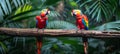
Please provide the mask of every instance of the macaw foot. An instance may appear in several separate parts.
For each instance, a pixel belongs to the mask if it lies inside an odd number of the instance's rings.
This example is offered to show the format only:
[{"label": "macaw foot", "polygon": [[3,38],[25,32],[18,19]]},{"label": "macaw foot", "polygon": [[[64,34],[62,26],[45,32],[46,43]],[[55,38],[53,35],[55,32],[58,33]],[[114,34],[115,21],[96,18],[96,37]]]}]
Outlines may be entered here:
[{"label": "macaw foot", "polygon": [[44,33],[44,29],[40,29],[40,33]]},{"label": "macaw foot", "polygon": [[79,32],[83,34],[84,30],[85,29],[76,29],[76,33],[77,33]]},{"label": "macaw foot", "polygon": [[39,32],[39,29],[37,27],[37,32]]},{"label": "macaw foot", "polygon": [[76,32],[77,34],[79,30],[77,28]]},{"label": "macaw foot", "polygon": [[77,28],[76,31],[77,34],[80,29]]},{"label": "macaw foot", "polygon": [[86,30],[82,29],[81,30],[82,35],[83,33],[83,32]]},{"label": "macaw foot", "polygon": [[37,32],[44,33],[44,29],[37,29]]}]

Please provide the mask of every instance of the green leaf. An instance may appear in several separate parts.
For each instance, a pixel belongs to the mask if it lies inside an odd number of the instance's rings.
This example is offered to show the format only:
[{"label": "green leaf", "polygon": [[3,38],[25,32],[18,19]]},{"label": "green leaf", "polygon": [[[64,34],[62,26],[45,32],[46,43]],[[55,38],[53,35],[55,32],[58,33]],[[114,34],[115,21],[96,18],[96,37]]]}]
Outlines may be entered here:
[{"label": "green leaf", "polygon": [[30,5],[25,4],[25,5],[20,7],[15,11],[15,15],[23,12],[28,11],[32,9],[32,6]]},{"label": "green leaf", "polygon": [[108,12],[105,11],[107,10],[103,8],[105,7],[101,7],[102,11],[105,16],[106,19],[108,15],[109,16]]},{"label": "green leaf", "polygon": [[119,7],[120,5],[120,0],[119,1]]},{"label": "green leaf", "polygon": [[113,30],[114,31],[118,30],[119,32],[120,28],[120,21],[114,21],[116,22],[112,22],[106,23],[102,25],[95,28],[97,30],[105,31],[104,30],[110,31]]},{"label": "green leaf", "polygon": [[20,13],[15,15],[10,16],[6,19],[10,20],[15,19],[13,18],[17,17],[30,13],[38,10],[40,9],[34,9],[30,10],[23,12]]},{"label": "green leaf", "polygon": [[[71,54],[72,53],[73,54],[74,50],[72,50],[74,48],[71,46],[71,44],[66,44],[66,43],[61,42],[61,41],[55,38],[52,38],[51,40],[53,41],[49,41],[49,43],[48,44],[46,44],[42,47],[42,52],[43,52],[42,54],[45,54],[49,52],[50,54],[54,54],[55,53],[55,54],[59,54],[60,53],[60,54],[66,54],[67,53],[67,54]],[[50,39],[50,38],[49,38]]]},{"label": "green leaf", "polygon": [[78,7],[77,3],[74,1],[70,1],[69,4],[70,2],[70,6],[75,7],[73,8]]},{"label": "green leaf", "polygon": [[102,13],[105,15],[107,21],[108,18],[110,18],[111,14],[110,10],[107,8],[106,9],[107,5],[106,7],[104,3],[104,5],[102,4],[101,3],[102,8],[101,6],[102,10],[102,11],[106,11]]},{"label": "green leaf", "polygon": [[101,21],[101,10],[100,8],[97,16],[96,21],[99,22]]},{"label": "green leaf", "polygon": [[95,17],[99,10],[99,8],[95,8],[97,9],[93,12],[92,17],[92,18],[96,18]]},{"label": "green leaf", "polygon": [[80,7],[82,7],[86,4],[92,1],[93,0],[87,0],[87,1],[81,4]]},{"label": "green leaf", "polygon": [[88,8],[90,9],[94,7],[95,7],[96,4],[98,4],[98,1],[96,1]]},{"label": "green leaf", "polygon": [[9,0],[6,0],[7,6],[8,4],[8,10],[9,8],[8,12],[9,10],[9,15],[12,11],[12,8]]},{"label": "green leaf", "polygon": [[52,21],[48,23],[47,28],[52,29],[76,29],[76,26],[75,25],[65,21]]},{"label": "green leaf", "polygon": [[[7,16],[10,16],[10,14],[14,12],[14,10],[13,9],[16,9],[14,8],[16,6],[16,8],[24,4],[21,4],[21,1],[22,3],[26,3],[23,0],[19,0],[19,3],[18,0],[0,0],[0,17],[1,19],[0,19],[0,22],[2,19],[3,21],[7,21],[7,20],[5,20]],[[3,20],[4,19],[4,20]]]},{"label": "green leaf", "polygon": [[28,16],[24,16],[17,18],[15,18],[9,21],[9,23],[13,22],[17,22],[23,20],[30,18],[34,18],[36,15],[32,15]]},{"label": "green leaf", "polygon": [[6,14],[4,15],[8,15],[9,13],[7,5],[5,1],[6,0],[0,0],[0,3],[4,13]]},{"label": "green leaf", "polygon": [[6,53],[8,50],[6,45],[5,47],[5,43],[4,45],[1,41],[0,43],[0,47],[2,47],[2,50]]},{"label": "green leaf", "polygon": [[95,13],[93,12],[99,7],[97,3],[92,9],[89,14]]}]

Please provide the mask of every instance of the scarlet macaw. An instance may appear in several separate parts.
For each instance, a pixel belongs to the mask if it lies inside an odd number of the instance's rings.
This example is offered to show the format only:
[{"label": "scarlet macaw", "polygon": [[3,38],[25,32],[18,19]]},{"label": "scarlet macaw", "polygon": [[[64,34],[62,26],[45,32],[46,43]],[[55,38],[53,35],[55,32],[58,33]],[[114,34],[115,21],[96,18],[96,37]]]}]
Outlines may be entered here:
[{"label": "scarlet macaw", "polygon": [[[36,18],[36,27],[38,28],[37,33],[39,29],[44,29],[47,25],[48,21],[48,17],[46,16],[50,13],[49,9],[43,9],[38,17],[37,15]],[[41,50],[40,52],[42,45],[42,36],[38,37],[37,38],[37,53],[40,54],[41,54]]]},{"label": "scarlet macaw", "polygon": [[[82,14],[81,10],[75,9],[71,11],[73,12],[71,13],[74,17],[75,15],[76,21],[76,25],[78,30],[88,30],[88,19],[86,15]],[[84,53],[87,54],[88,52],[87,53],[88,43],[88,39],[85,37],[82,38],[82,39],[84,47]]]}]

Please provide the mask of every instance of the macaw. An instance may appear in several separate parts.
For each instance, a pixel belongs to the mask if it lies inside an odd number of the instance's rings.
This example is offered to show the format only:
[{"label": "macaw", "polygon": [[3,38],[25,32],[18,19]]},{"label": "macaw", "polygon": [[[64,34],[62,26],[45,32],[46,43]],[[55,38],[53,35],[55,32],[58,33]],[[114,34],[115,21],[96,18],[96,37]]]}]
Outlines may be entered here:
[{"label": "macaw", "polygon": [[[73,9],[71,13],[76,19],[76,22],[77,30],[88,30],[88,26],[89,28],[88,23],[88,19],[86,15],[82,14],[81,10],[77,9]],[[87,54],[88,52],[87,53],[88,45],[88,39],[85,37],[82,38],[82,39],[84,47],[84,53]]]},{"label": "macaw", "polygon": [[[48,19],[47,15],[50,13],[49,9],[43,9],[38,17],[37,15],[36,18],[36,28],[38,28],[37,31],[38,33],[39,29],[43,29],[41,30],[44,32],[43,28],[44,30],[44,27],[45,29],[48,23]],[[37,54],[41,54],[42,41],[42,36],[36,37],[37,39]]]}]

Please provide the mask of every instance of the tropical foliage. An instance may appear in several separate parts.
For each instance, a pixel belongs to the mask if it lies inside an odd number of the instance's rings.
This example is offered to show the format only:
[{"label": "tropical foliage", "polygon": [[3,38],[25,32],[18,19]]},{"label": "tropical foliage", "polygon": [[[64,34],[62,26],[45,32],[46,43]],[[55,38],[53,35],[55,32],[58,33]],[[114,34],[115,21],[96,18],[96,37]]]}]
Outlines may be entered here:
[{"label": "tropical foliage", "polygon": [[[47,27],[47,29],[76,29],[75,22],[75,18],[71,16],[71,10],[74,9],[81,9],[83,13],[87,15],[89,17],[90,29],[91,30],[98,30],[105,31],[103,30],[109,31],[113,31],[120,30],[120,0],[0,0],[0,27],[6,27],[25,28],[35,28],[35,16],[40,14],[40,10],[44,8],[49,8],[51,11],[52,12],[48,15],[49,19],[49,23]],[[45,37],[43,41],[42,54],[79,54],[79,53],[83,54],[83,48],[82,39],[80,38],[67,37],[51,38]],[[27,38],[29,37],[12,37],[1,35],[0,36],[0,54],[36,54],[36,39],[33,37]],[[119,45],[120,45],[119,39],[91,39],[90,37],[89,42],[89,53],[92,54],[120,54],[120,49]],[[114,43],[111,43],[112,42]]]}]

